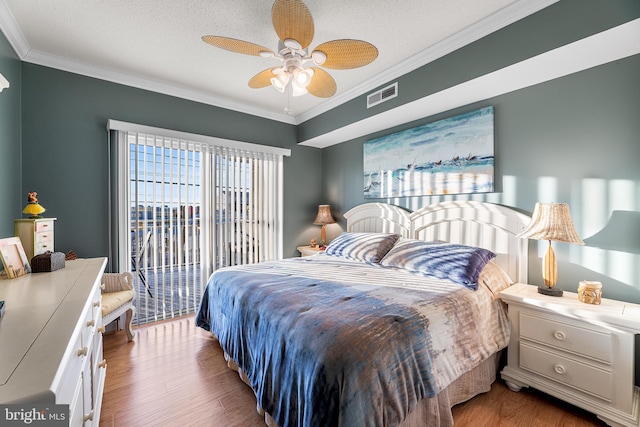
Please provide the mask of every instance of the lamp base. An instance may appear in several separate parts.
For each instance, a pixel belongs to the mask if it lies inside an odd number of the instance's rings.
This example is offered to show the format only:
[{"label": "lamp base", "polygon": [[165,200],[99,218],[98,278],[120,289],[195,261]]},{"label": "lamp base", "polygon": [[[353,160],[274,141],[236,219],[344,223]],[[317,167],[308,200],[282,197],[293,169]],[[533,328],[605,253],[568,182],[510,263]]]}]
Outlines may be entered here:
[{"label": "lamp base", "polygon": [[562,289],[551,288],[544,286],[539,286],[538,289],[538,293],[550,296],[559,297],[563,295],[563,293]]}]

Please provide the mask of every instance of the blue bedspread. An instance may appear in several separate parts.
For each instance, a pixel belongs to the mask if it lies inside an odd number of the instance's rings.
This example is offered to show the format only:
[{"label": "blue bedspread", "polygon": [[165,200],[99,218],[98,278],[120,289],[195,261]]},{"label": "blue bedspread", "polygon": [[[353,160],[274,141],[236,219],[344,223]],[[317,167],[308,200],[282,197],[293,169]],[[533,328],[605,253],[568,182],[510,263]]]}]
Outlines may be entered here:
[{"label": "blue bedspread", "polygon": [[[255,392],[259,405],[272,416],[280,427],[299,426],[391,426],[399,424],[421,398],[434,396],[438,391],[432,365],[434,352],[429,331],[429,319],[418,309],[409,304],[398,303],[381,296],[378,287],[347,284],[295,275],[271,274],[257,274],[239,269],[224,269],[216,272],[209,281],[196,317],[197,325],[212,332],[218,339],[222,348],[246,374]],[[423,292],[414,289],[403,289],[403,298],[421,300]]]}]

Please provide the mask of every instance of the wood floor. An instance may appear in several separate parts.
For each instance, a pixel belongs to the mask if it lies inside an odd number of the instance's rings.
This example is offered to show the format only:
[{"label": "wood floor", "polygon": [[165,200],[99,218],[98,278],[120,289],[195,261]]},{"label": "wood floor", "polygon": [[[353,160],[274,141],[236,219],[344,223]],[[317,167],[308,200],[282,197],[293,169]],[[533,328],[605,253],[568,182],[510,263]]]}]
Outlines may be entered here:
[{"label": "wood floor", "polygon": [[[227,368],[219,345],[208,333],[195,326],[193,316],[186,316],[174,320],[155,323],[136,328],[135,342],[128,343],[123,331],[104,335],[104,353],[108,364],[100,427],[175,426],[248,427],[265,425],[255,409],[255,398],[250,388],[240,381],[236,373]],[[453,408],[453,413],[456,426],[492,427],[497,426],[575,426],[606,426],[594,416],[534,390],[525,389],[518,393],[511,392],[499,379],[489,391]]]}]

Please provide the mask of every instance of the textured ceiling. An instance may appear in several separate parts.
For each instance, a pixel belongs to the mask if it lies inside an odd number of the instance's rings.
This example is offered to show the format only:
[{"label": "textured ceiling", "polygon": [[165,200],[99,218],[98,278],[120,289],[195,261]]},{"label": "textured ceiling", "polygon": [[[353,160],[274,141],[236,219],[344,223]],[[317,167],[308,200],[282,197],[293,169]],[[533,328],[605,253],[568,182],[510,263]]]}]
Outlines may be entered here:
[{"label": "textured ceiling", "polygon": [[[333,98],[323,99],[308,95],[290,98],[270,88],[250,89],[247,81],[261,70],[279,64],[276,60],[238,54],[216,48],[201,41],[202,35],[217,35],[241,39],[277,50],[277,37],[271,21],[272,0],[196,0],[186,1],[164,0],[0,0],[0,26],[22,60],[186,98],[287,122],[298,123],[363,93],[367,93],[385,82],[544,7],[557,0],[305,0],[315,22],[315,35],[310,47],[335,39],[348,38],[366,40],[379,49],[379,57],[366,67],[350,70],[328,70],[337,82],[338,92]],[[292,117],[283,112],[287,105],[295,111]]]}]

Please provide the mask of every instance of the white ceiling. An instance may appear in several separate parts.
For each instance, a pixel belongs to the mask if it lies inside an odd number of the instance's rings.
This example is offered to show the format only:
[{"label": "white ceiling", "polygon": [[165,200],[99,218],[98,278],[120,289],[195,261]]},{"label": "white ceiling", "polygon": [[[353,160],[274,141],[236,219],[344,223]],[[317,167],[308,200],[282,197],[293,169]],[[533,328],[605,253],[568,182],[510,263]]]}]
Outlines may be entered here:
[{"label": "white ceiling", "polygon": [[[308,95],[289,99],[272,88],[250,89],[246,82],[256,73],[276,64],[275,60],[233,53],[208,45],[201,40],[202,35],[217,35],[235,38],[277,49],[277,37],[271,22],[272,0],[71,0],[0,0],[0,27],[21,60],[180,97],[290,123],[300,123],[448,53],[551,4],[558,0],[305,0],[315,22],[315,33],[311,48],[325,41],[344,38],[361,39],[374,44],[379,50],[379,57],[366,67],[350,70],[327,70],[337,82],[338,92],[333,98],[323,99]],[[285,115],[284,108],[288,106],[295,111],[293,116]]]}]

